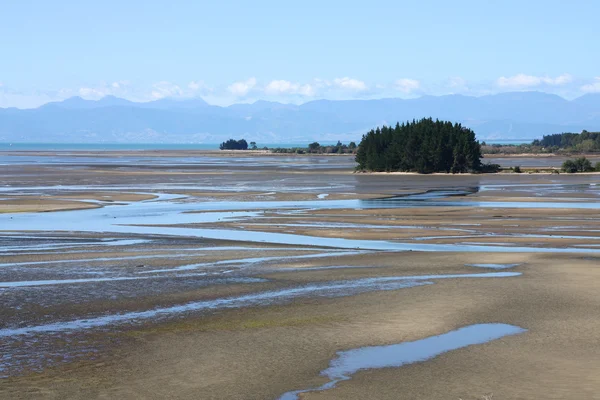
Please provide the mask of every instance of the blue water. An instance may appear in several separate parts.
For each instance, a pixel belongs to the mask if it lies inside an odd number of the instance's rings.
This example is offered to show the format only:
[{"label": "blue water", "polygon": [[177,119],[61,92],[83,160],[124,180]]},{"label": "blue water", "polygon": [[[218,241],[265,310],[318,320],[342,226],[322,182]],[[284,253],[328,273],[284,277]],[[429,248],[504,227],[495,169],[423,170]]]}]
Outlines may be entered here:
[{"label": "blue water", "polygon": [[297,400],[299,394],[316,391],[322,391],[334,388],[338,382],[350,379],[353,374],[362,370],[398,367],[409,364],[428,360],[450,351],[499,339],[505,336],[514,335],[526,332],[523,328],[511,325],[498,323],[491,323],[487,324],[478,324],[465,327],[438,336],[434,336],[415,341],[383,346],[375,346],[359,348],[346,351],[338,352],[338,357],[330,362],[329,367],[320,373],[329,379],[328,383],[316,388],[288,392],[282,395],[278,400]]},{"label": "blue water", "polygon": [[[70,151],[74,150],[85,151],[108,151],[131,150],[219,150],[219,143],[0,143],[0,151]],[[278,148],[307,147],[310,141],[305,142],[287,143],[263,143],[257,142],[258,147]]]},{"label": "blue water", "polygon": [[481,268],[498,269],[506,269],[513,268],[520,265],[521,264],[496,264],[484,263],[481,263],[477,264],[466,264],[466,266],[476,267]]},{"label": "blue water", "polygon": [[85,151],[107,151],[130,150],[215,150],[219,148],[219,143],[193,143],[187,144],[183,143],[179,144],[149,143],[0,143],[0,151],[70,151],[74,150]]},{"label": "blue water", "polygon": [[514,272],[489,272],[491,273],[408,276],[397,276],[338,281],[333,281],[283,289],[254,293],[238,296],[191,302],[186,304],[164,307],[143,311],[135,311],[116,314],[111,314],[68,321],[57,322],[40,325],[0,329],[0,338],[23,335],[91,329],[126,323],[138,323],[150,319],[181,314],[189,312],[208,311],[265,305],[277,302],[284,302],[303,297],[340,297],[375,291],[395,290],[433,284],[433,281],[443,279],[474,279],[515,277],[521,274]]},{"label": "blue water", "polygon": [[[186,211],[224,211],[246,209],[253,211],[237,212],[232,220],[246,217],[251,219],[256,213],[267,209],[298,208],[307,209],[380,208],[384,203],[388,208],[401,207],[455,205],[451,202],[426,201],[421,194],[396,198],[392,200],[320,200],[308,201],[232,202],[179,203],[168,201],[150,201],[83,210],[67,211],[56,213],[36,213],[0,214],[0,229],[12,231],[30,230],[39,231],[69,231],[135,234],[159,234],[186,237],[202,237],[208,239],[231,240],[272,243],[303,246],[319,246],[346,249],[438,251],[519,252],[596,252],[597,249],[515,247],[491,246],[477,246],[458,244],[405,243],[373,240],[360,240],[317,237],[285,233],[248,231],[229,229],[217,229],[197,227],[179,227],[167,226],[174,224],[197,224],[218,222],[223,216],[219,213],[186,213]],[[538,208],[557,208],[600,209],[600,203],[559,203],[511,202],[502,203],[486,202],[456,202],[458,206]],[[431,199],[448,195],[447,192],[432,192],[427,195]]]}]

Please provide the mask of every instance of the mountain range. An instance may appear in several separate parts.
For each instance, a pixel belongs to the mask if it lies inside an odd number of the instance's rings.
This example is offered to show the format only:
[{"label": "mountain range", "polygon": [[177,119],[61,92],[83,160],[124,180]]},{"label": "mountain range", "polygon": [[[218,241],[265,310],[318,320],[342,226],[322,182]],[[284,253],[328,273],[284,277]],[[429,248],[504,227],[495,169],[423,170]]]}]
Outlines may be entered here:
[{"label": "mountain range", "polygon": [[600,94],[588,94],[570,101],[556,95],[539,92],[509,92],[478,97],[459,95],[427,96],[411,99],[390,98],[371,100],[316,100],[299,105],[260,101],[250,104],[235,104],[225,107],[210,105],[201,98],[185,99],[166,98],[150,102],[140,103],[110,96],[95,101],[74,97],[58,102],[48,103],[35,109],[0,108],[0,142],[127,143],[217,143],[230,138],[242,138],[259,143],[291,143],[314,141],[360,140],[363,133],[376,126],[425,117],[430,117],[460,122],[474,130],[479,140],[527,140],[554,133],[600,130]]}]

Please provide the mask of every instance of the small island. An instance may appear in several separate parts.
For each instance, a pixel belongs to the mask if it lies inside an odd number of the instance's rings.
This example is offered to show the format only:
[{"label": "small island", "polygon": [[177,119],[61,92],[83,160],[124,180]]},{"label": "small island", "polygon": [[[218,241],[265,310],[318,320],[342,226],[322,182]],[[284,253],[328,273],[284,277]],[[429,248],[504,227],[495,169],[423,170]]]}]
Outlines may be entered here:
[{"label": "small island", "polygon": [[474,132],[458,123],[425,118],[418,121],[414,120],[406,123],[397,123],[395,127],[384,126],[370,131],[362,137],[356,156],[357,170],[375,172],[462,173],[498,172],[501,166],[481,163],[481,146],[475,138]]},{"label": "small island", "polygon": [[[246,140],[244,139],[237,140],[233,139],[230,139],[226,141],[221,143],[219,147],[220,150],[247,150],[248,148],[248,144]],[[253,141],[252,144],[254,144],[255,145]]]}]

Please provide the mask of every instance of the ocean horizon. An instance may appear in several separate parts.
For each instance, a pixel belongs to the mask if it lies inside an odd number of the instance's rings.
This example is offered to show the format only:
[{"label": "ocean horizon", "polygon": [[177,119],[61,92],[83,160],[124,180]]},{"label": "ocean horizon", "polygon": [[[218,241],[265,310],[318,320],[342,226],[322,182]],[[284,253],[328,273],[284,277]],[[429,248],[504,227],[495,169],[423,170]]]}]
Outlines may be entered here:
[{"label": "ocean horizon", "polygon": [[[16,143],[0,142],[0,151],[68,151],[73,150],[106,151],[129,150],[133,151],[154,150],[218,150],[220,143],[42,143],[30,142]],[[310,142],[302,143],[274,143],[258,144],[259,148],[267,147],[271,148],[284,147],[306,147]]]},{"label": "ocean horizon", "polygon": [[[72,151],[76,150],[81,151],[109,151],[128,150],[133,151],[156,150],[218,150],[220,143],[49,143],[27,142],[16,143],[0,142],[0,151]],[[283,143],[256,143],[261,150],[263,147],[274,148],[307,147],[311,141],[305,142]],[[518,145],[532,142],[529,140],[508,140],[482,140],[489,144]],[[320,145],[335,145],[335,143],[329,143],[325,142]]]}]

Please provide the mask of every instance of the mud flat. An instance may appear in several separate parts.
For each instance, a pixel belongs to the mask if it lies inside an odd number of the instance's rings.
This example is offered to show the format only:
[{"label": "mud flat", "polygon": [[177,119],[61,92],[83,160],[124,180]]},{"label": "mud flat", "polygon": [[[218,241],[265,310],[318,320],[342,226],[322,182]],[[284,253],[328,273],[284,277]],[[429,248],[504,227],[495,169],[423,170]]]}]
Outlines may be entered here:
[{"label": "mud flat", "polygon": [[18,204],[38,199],[84,204],[81,209],[45,208],[43,213],[12,209],[0,215],[0,398],[244,399],[397,398],[431,399],[534,398],[597,398],[600,388],[598,289],[600,282],[600,190],[596,176],[508,175],[433,176],[352,174],[337,160],[328,167],[284,156],[276,164],[256,156],[250,161],[237,160],[238,155],[134,154],[77,154],[41,164],[25,158],[3,169],[0,199]]}]

